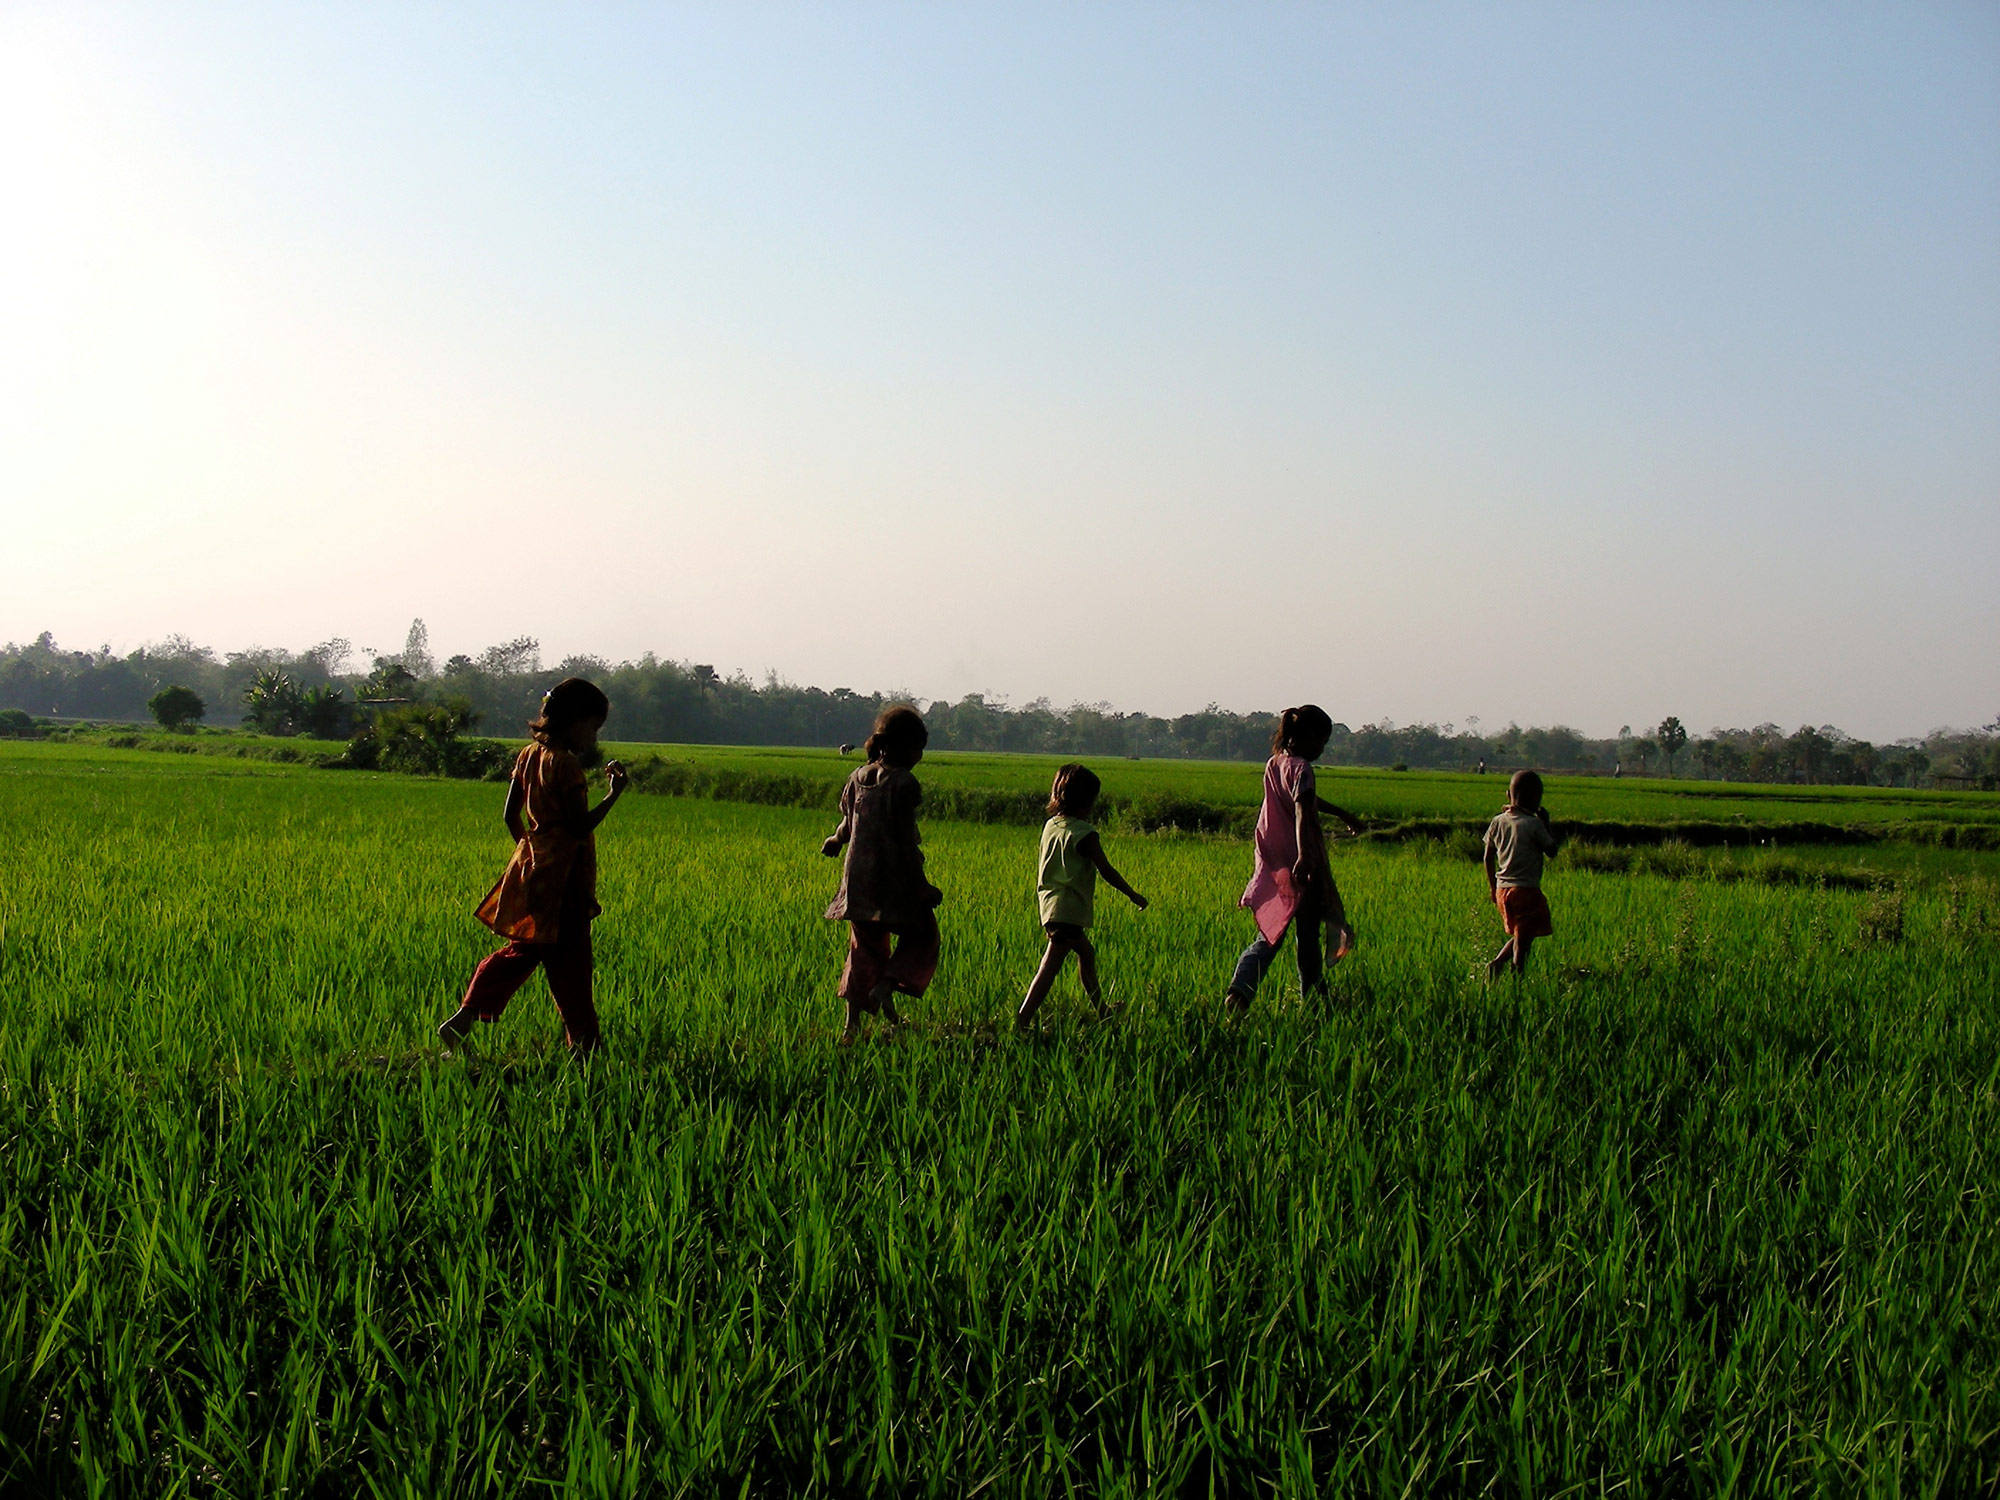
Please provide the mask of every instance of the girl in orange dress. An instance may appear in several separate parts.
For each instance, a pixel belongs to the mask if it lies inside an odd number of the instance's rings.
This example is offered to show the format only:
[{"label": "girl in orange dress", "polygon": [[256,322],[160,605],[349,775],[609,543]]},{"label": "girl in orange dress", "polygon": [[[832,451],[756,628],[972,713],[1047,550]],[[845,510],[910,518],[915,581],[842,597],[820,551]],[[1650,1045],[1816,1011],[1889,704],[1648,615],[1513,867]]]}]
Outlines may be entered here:
[{"label": "girl in orange dress", "polygon": [[624,791],[628,775],[619,761],[606,763],[608,794],[590,809],[583,760],[592,758],[610,706],[603,692],[587,680],[569,677],[544,696],[541,714],[528,725],[532,737],[515,762],[502,815],[516,848],[501,879],[476,910],[478,918],[508,942],[478,965],[458,1011],[439,1026],[438,1035],[450,1046],[466,1041],[476,1021],[494,1021],[538,966],[544,970],[571,1049],[585,1055],[601,1040],[594,1000],[590,923],[598,914],[594,831]]}]

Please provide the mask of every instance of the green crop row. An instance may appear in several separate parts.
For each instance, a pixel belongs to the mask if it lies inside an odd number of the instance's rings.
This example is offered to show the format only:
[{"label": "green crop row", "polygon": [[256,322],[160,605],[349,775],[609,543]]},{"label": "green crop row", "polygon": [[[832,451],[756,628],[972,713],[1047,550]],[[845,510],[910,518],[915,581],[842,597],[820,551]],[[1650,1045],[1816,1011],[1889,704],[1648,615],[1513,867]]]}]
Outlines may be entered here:
[{"label": "green crop row", "polygon": [[[1711,781],[1550,776],[1549,803],[1560,820],[1606,829],[1601,842],[1653,842],[1648,830],[1673,829],[1690,842],[1835,840],[1869,833],[1948,848],[1993,849],[2000,834],[2000,795],[1976,792],[1727,783]],[[605,748],[645,771],[641,779],[661,791],[765,805],[830,807],[859,758],[830,750],[617,744]],[[1107,805],[1139,827],[1228,832],[1248,827],[1261,796],[1261,766],[1247,763],[1112,759],[1094,762],[1105,779]],[[1378,826],[1483,823],[1505,801],[1505,776],[1322,767],[1320,775],[1326,795]],[[922,774],[932,811],[976,821],[1037,821],[1059,757],[989,753],[945,753],[927,757]],[[345,744],[232,733],[177,734],[120,732],[79,735],[41,747],[52,755],[144,751],[243,757],[335,767],[350,763]],[[468,760],[483,767],[504,760],[504,741],[479,741]]]},{"label": "green crop row", "polygon": [[[1919,819],[1824,821],[1794,817],[1773,821],[1683,819],[1649,822],[1565,815],[1563,827],[1600,845],[1638,846],[1678,841],[1691,846],[1742,848],[1812,845],[1869,846],[1889,842],[1982,852],[2000,850],[2000,823]],[[824,770],[772,769],[774,756],[747,763],[718,758],[671,758],[656,754],[632,754],[629,763],[639,790],[756,805],[832,809],[843,779]],[[1249,835],[1257,814],[1255,801],[1217,802],[1188,794],[1151,774],[1125,777],[1136,789],[1120,790],[1115,772],[1111,787],[1099,802],[1099,821],[1108,828]],[[983,776],[970,784],[960,765],[926,763],[926,811],[931,818],[1037,826],[1046,816],[1046,790],[986,783],[999,777]],[[1486,819],[1411,817],[1390,821],[1377,817],[1367,836],[1382,843],[1479,837]],[[1365,799],[1353,796],[1349,779],[1331,771],[1322,773],[1323,790],[1364,817]],[[1551,795],[1557,803],[1569,788],[1558,783]],[[1488,781],[1484,790],[1499,792],[1498,782]],[[1254,791],[1260,783],[1238,774]]]}]

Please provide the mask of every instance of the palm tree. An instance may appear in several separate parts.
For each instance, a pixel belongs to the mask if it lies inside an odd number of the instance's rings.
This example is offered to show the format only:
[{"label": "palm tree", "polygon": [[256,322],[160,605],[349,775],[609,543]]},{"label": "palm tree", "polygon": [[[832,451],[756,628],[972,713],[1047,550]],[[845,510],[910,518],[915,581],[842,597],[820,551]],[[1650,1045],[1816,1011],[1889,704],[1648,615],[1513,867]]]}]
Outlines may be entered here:
[{"label": "palm tree", "polygon": [[374,669],[368,678],[357,689],[357,697],[364,702],[385,702],[400,703],[412,696],[419,679],[399,662],[389,658],[377,658]]},{"label": "palm tree", "polygon": [[1673,774],[1674,758],[1687,743],[1688,735],[1680,720],[1672,715],[1662,721],[1655,733],[1656,742],[1667,760],[1669,777]]},{"label": "palm tree", "polygon": [[713,665],[707,664],[697,664],[692,669],[692,677],[705,698],[712,688],[719,685],[721,680]]},{"label": "palm tree", "polygon": [[284,735],[294,733],[300,706],[300,696],[297,688],[286,673],[267,670],[257,673],[244,695],[244,701],[249,710],[243,721],[269,734]]}]

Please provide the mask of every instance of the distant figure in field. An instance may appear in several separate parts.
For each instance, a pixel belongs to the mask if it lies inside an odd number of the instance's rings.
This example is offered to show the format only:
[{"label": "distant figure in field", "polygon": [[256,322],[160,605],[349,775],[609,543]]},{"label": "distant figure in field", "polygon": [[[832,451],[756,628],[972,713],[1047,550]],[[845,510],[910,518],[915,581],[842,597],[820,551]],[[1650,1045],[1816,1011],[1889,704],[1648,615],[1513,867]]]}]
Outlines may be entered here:
[{"label": "distant figure in field", "polygon": [[608,699],[591,681],[569,677],[545,695],[539,716],[528,725],[532,739],[515,760],[502,815],[516,848],[500,880],[477,909],[477,917],[508,942],[478,964],[458,1011],[439,1026],[438,1034],[449,1046],[465,1042],[477,1021],[494,1021],[538,966],[544,969],[572,1051],[587,1055],[601,1039],[594,1003],[590,923],[598,914],[594,831],[626,788],[627,770],[615,760],[605,764],[609,792],[594,810],[589,807],[584,764],[597,758],[597,737],[609,713]]},{"label": "distant figure in field", "polygon": [[1264,777],[1264,795],[1255,831],[1253,875],[1238,904],[1253,912],[1258,934],[1240,956],[1224,999],[1231,1012],[1246,1012],[1289,927],[1296,923],[1301,992],[1325,992],[1320,928],[1330,924],[1336,933],[1335,962],[1352,949],[1356,939],[1331,873],[1319,812],[1340,818],[1357,835],[1362,827],[1352,815],[1318,797],[1313,762],[1324,751],[1332,732],[1332,720],[1320,707],[1311,704],[1285,710],[1274,733]]},{"label": "distant figure in field", "polygon": [[1149,903],[1126,882],[1105,856],[1098,832],[1089,821],[1102,786],[1099,777],[1079,763],[1062,765],[1054,778],[1039,850],[1037,883],[1039,916],[1048,941],[1045,954],[1016,1015],[1016,1029],[1027,1027],[1043,1003],[1071,951],[1078,955],[1080,980],[1100,1018],[1109,1014],[1102,997],[1094,947],[1088,934],[1094,918],[1095,881],[1098,875],[1143,911]]},{"label": "distant figure in field", "polygon": [[864,746],[868,762],[851,774],[839,798],[840,824],[821,849],[830,858],[847,851],[839,891],[825,912],[826,919],[850,922],[850,945],[838,993],[846,1003],[840,1045],[854,1042],[863,1012],[877,1014],[891,1027],[902,1024],[895,995],[923,996],[939,960],[939,933],[934,911],[943,895],[926,880],[917,816],[923,793],[911,770],[922,758],[929,733],[914,707],[896,706],[883,711]]},{"label": "distant figure in field", "polygon": [[848,742],[843,742],[838,747],[838,753],[843,756],[850,754],[854,748],[853,744]]},{"label": "distant figure in field", "polygon": [[1486,771],[1486,762],[1483,757],[1479,759],[1477,769],[1478,774],[1484,775]]},{"label": "distant figure in field", "polygon": [[1491,893],[1499,909],[1508,939],[1488,965],[1489,980],[1510,964],[1517,975],[1523,972],[1533,940],[1552,935],[1551,912],[1540,886],[1544,859],[1559,848],[1546,808],[1542,806],[1543,781],[1535,771],[1525,769],[1512,775],[1506,808],[1490,822],[1484,837],[1484,866]]}]

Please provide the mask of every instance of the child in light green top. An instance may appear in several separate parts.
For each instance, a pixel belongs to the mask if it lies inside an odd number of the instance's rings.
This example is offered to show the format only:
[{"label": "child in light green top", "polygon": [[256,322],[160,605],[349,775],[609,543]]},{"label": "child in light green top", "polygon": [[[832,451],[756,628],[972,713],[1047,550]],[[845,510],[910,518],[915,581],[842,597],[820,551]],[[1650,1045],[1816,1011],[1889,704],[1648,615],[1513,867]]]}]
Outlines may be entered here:
[{"label": "child in light green top", "polygon": [[1016,1016],[1016,1028],[1024,1027],[1034,1018],[1072,950],[1078,955],[1080,980],[1101,1017],[1108,1013],[1101,994],[1095,951],[1087,932],[1093,921],[1095,884],[1098,873],[1143,911],[1149,902],[1130,887],[1106,858],[1097,832],[1088,819],[1102,786],[1098,777],[1080,764],[1070,763],[1057,770],[1048,806],[1051,815],[1041,837],[1038,872],[1038,911],[1049,944]]}]

